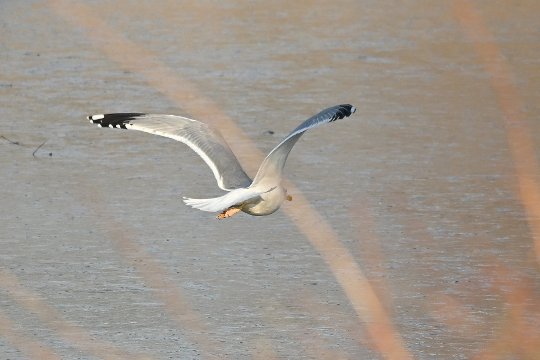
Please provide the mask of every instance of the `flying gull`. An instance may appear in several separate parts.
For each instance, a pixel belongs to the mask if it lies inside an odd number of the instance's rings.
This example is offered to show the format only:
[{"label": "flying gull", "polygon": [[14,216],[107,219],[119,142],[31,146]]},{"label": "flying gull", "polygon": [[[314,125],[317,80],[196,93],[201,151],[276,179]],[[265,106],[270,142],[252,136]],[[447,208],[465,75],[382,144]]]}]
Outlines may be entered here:
[{"label": "flying gull", "polygon": [[218,187],[228,192],[220,197],[200,199],[183,197],[183,201],[191,207],[210,212],[219,212],[218,219],[222,219],[230,217],[241,211],[256,216],[269,215],[276,211],[286,199],[290,201],[293,199],[282,185],[282,174],[285,163],[292,148],[305,131],[318,126],[348,117],[357,110],[350,103],[331,107],[324,110],[304,121],[288,135],[266,156],[253,180],[246,174],[235,156],[218,130],[202,122],[180,116],[170,115],[135,113],[119,113],[92,115],[87,117],[90,122],[102,127],[120,128],[141,131],[174,139],[187,145],[192,149],[205,161],[212,171],[217,181]]}]

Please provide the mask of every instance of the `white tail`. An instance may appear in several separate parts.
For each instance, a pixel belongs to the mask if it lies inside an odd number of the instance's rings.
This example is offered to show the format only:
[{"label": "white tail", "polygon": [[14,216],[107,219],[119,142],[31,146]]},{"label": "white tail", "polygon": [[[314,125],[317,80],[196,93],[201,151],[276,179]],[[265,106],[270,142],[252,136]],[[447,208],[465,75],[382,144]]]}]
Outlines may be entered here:
[{"label": "white tail", "polygon": [[201,199],[197,199],[184,197],[183,200],[185,204],[200,210],[210,212],[221,212],[233,206],[241,204],[251,199],[258,197],[262,193],[256,190],[248,188],[240,188],[231,191],[222,196],[213,198]]}]

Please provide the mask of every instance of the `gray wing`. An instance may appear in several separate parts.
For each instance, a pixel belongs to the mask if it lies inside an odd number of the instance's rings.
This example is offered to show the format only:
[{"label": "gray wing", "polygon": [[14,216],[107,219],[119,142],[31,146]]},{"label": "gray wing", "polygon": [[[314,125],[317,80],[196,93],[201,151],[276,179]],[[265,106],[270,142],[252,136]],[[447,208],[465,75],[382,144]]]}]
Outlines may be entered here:
[{"label": "gray wing", "polygon": [[106,114],[94,115],[87,117],[91,122],[102,127],[109,127],[136,130],[166,137],[179,141],[187,145],[192,149],[205,161],[212,171],[220,188],[227,191],[249,186],[251,181],[242,168],[237,159],[219,132],[207,124],[181,116],[133,113],[117,113],[113,114]]},{"label": "gray wing", "polygon": [[280,181],[285,163],[290,152],[295,144],[305,131],[323,124],[348,117],[357,110],[355,107],[349,104],[344,104],[331,107],[326,109],[304,121],[279,143],[266,157],[260,167],[254,179],[252,186],[268,181],[274,183]]}]

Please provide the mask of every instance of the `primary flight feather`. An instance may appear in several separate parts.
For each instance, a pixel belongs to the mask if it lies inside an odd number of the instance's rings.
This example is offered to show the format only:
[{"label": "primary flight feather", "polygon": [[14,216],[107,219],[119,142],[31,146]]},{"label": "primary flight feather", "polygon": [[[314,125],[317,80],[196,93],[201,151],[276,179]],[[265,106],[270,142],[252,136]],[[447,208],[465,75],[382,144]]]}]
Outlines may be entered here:
[{"label": "primary flight feather", "polygon": [[276,211],[281,205],[285,199],[292,200],[281,183],[283,169],[288,156],[294,145],[304,132],[317,126],[350,116],[356,110],[354,106],[347,104],[330,107],[304,121],[280,142],[264,159],[253,181],[244,171],[237,159],[218,130],[205,123],[180,116],[137,113],[125,113],[103,114],[87,116],[90,122],[102,127],[108,127],[135,130],[141,131],[174,139],[187,145],[192,149],[205,161],[212,171],[220,188],[228,192],[224,195],[214,198],[202,199],[184,198],[184,202],[188,205],[204,211],[219,212],[218,219],[227,218],[241,211],[256,216],[268,215]]}]

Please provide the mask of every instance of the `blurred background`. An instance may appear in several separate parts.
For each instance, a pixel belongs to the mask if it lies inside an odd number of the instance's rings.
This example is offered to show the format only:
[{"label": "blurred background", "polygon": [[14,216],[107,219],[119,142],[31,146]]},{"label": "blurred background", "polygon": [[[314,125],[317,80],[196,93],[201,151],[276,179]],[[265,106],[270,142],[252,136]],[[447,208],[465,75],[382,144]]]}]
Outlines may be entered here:
[{"label": "blurred background", "polygon": [[[540,2],[534,0],[374,1],[52,1],[0,1],[0,195],[0,359],[540,359],[540,180],[539,176]],[[180,143],[146,134],[98,128],[87,123],[86,115],[108,112],[170,113],[199,119],[218,127],[252,177],[265,154],[302,121],[328,106],[348,102],[358,107],[354,116],[308,132],[295,147],[286,166],[287,186],[294,199],[273,215],[259,218],[241,214],[225,221],[184,206],[180,196],[200,197],[220,195],[209,169],[197,155]]]}]

